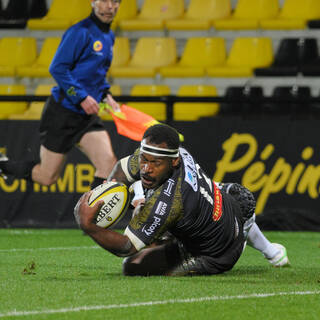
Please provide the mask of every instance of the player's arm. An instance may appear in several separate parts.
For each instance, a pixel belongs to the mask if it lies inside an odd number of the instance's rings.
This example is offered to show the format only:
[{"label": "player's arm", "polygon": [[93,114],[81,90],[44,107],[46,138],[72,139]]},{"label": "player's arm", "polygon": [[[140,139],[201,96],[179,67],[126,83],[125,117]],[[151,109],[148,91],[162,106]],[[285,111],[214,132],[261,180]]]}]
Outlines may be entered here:
[{"label": "player's arm", "polygon": [[[115,180],[123,183],[129,187],[132,183],[139,179],[136,178],[137,172],[132,172],[132,166],[130,166],[130,161],[132,165],[132,163],[136,163],[136,155],[134,154],[133,156],[129,156],[121,159],[117,162],[109,176],[107,180],[110,181]],[[137,163],[133,166],[137,168]]]},{"label": "player's arm", "polygon": [[80,199],[75,208],[74,213],[77,222],[82,230],[86,233],[99,245],[106,250],[117,256],[122,257],[126,257],[131,255],[137,252],[137,251],[127,236],[109,229],[105,229],[100,227],[95,224],[94,220],[98,212],[103,204],[103,201],[99,201],[92,207],[89,206],[88,201],[91,193],[87,191]]}]

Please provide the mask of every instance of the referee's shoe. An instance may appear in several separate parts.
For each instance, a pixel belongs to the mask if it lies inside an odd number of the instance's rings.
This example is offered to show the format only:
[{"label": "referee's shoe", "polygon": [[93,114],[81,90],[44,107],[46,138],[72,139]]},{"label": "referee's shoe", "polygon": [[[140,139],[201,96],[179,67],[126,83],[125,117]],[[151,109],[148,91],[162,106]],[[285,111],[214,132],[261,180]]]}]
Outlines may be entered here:
[{"label": "referee's shoe", "polygon": [[7,156],[6,156],[0,152],[0,177],[5,178],[3,179],[7,179],[7,177],[5,173],[4,174],[4,169],[3,164],[9,160]]}]

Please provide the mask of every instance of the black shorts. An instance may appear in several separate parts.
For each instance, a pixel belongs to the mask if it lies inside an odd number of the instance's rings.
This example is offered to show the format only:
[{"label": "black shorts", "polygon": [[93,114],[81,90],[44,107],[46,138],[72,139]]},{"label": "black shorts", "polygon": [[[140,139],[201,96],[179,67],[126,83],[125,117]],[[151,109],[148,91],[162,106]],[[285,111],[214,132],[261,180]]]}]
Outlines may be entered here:
[{"label": "black shorts", "polygon": [[85,133],[93,131],[101,131],[106,130],[102,121],[97,115],[93,115],[79,114],[63,107],[60,103],[56,102],[54,98],[51,95],[46,102],[40,122],[40,141],[42,145],[51,151],[64,154],[71,150],[73,146],[79,142]]},{"label": "black shorts", "polygon": [[245,242],[243,236],[242,231],[238,238],[233,243],[231,247],[219,257],[214,257],[201,255],[199,256],[194,256],[187,252],[182,243],[178,241],[174,241],[166,245],[166,254],[168,261],[171,261],[171,265],[175,265],[168,274],[175,276],[185,276],[208,275],[219,274],[231,270],[236,263],[240,257],[243,251]]},{"label": "black shorts", "polygon": [[244,221],[241,214],[239,203],[231,196],[227,194],[224,194],[223,209],[231,215],[235,219],[234,226],[234,236],[232,242],[221,252],[219,254],[207,255],[202,254],[198,255],[191,254],[185,246],[177,239],[173,240],[172,243],[167,245],[166,252],[166,256],[170,265],[175,266],[170,273],[173,275],[209,275],[222,273],[232,269],[240,257],[243,251],[245,243],[245,240],[243,232],[243,225]]}]

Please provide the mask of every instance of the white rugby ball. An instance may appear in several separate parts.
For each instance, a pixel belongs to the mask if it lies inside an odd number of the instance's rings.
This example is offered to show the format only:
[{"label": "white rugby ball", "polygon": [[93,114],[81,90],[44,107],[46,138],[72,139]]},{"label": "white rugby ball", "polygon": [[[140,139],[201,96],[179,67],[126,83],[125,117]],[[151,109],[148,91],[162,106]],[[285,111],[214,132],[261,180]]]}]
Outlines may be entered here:
[{"label": "white rugby ball", "polygon": [[96,224],[101,227],[108,228],[112,225],[119,221],[126,211],[128,207],[130,200],[130,194],[127,187],[123,184],[119,182],[110,181],[102,184],[93,189],[91,195],[89,199],[89,206],[92,206],[99,201],[103,199],[104,204],[101,208],[96,218]]}]

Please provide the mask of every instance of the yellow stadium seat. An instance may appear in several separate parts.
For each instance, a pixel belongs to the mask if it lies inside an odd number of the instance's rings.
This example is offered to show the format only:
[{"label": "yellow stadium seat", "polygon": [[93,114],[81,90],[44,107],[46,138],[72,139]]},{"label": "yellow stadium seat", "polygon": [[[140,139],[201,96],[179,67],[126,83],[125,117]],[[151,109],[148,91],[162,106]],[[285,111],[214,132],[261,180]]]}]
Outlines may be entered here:
[{"label": "yellow stadium seat", "polygon": [[271,18],[276,17],[279,11],[279,5],[278,0],[239,0],[234,12],[230,18],[218,20],[213,22],[214,28],[218,30],[230,30],[253,29],[259,29],[259,21],[262,19],[267,19]]},{"label": "yellow stadium seat", "polygon": [[185,13],[181,18],[169,20],[165,22],[166,28],[169,30],[208,30],[211,26],[211,21],[213,20],[227,18],[231,13],[231,5],[230,0],[191,0],[187,9]]},{"label": "yellow stadium seat", "polygon": [[120,85],[114,85],[116,84],[112,85],[111,84],[110,91],[113,94],[111,95],[119,96],[123,93],[122,92]]},{"label": "yellow stadium seat", "polygon": [[33,64],[29,66],[19,67],[17,69],[17,75],[21,77],[51,77],[49,71],[49,67],[57,49],[61,40],[60,38],[56,37],[52,38],[46,38],[43,43],[39,56]]},{"label": "yellow stadium seat", "polygon": [[[0,119],[7,119],[11,114],[22,113],[27,109],[28,103],[24,102],[0,102]],[[25,95],[26,93],[26,89],[24,85],[12,85],[0,84],[0,95]]]},{"label": "yellow stadium seat", "polygon": [[183,15],[184,9],[184,0],[146,0],[143,4],[140,12],[135,19],[125,20],[121,21],[119,25],[122,30],[132,31],[135,30],[160,30],[164,29],[164,23],[166,20],[173,19],[177,18]]},{"label": "yellow stadium seat", "polygon": [[[118,85],[112,85],[110,88],[110,92],[111,92],[113,96],[120,96],[122,92],[121,87]],[[106,111],[101,111],[99,114],[100,118],[103,120],[108,121],[112,120],[112,116]],[[120,103],[119,103],[120,105],[122,104]]]},{"label": "yellow stadium seat", "polygon": [[112,28],[114,31],[118,27],[120,22],[124,20],[134,19],[136,17],[138,10],[137,2],[132,0],[122,0],[120,6],[116,15],[112,23]]},{"label": "yellow stadium seat", "polygon": [[[156,119],[160,121],[166,121],[166,103],[148,102],[127,102],[128,105],[141,111],[152,116]],[[170,88],[165,85],[134,85],[131,90],[131,96],[162,96],[170,94]]]},{"label": "yellow stadium seat", "polygon": [[36,38],[31,38],[9,37],[7,38],[2,38],[0,41],[0,76],[15,76],[17,67],[22,66],[31,65],[35,60],[37,55],[37,51]]},{"label": "yellow stadium seat", "polygon": [[186,45],[181,58],[178,63],[172,66],[164,67],[160,69],[160,74],[164,77],[201,77],[205,76],[205,68],[208,67],[218,66],[224,64],[226,59],[226,53],[225,42],[223,38],[191,38],[187,40]]},{"label": "yellow stadium seat", "polygon": [[176,42],[174,38],[140,38],[137,42],[132,58],[129,62],[127,66],[121,67],[115,67],[111,69],[109,74],[113,77],[126,77],[130,78],[137,77],[154,77],[160,67],[171,65],[175,63],[177,59]]},{"label": "yellow stadium seat", "polygon": [[272,40],[269,38],[261,38],[251,37],[245,38],[240,37],[235,39],[233,43],[230,51],[227,57],[226,62],[224,66],[207,68],[207,75],[214,77],[249,77],[253,75],[253,70],[254,68],[270,66],[273,61],[274,56],[273,55]]},{"label": "yellow stadium seat", "polygon": [[110,70],[115,67],[119,67],[126,66],[128,63],[130,59],[131,54],[130,51],[130,43],[128,38],[124,37],[116,37],[114,46],[113,51],[113,56],[112,63],[110,67]]},{"label": "yellow stadium seat", "polygon": [[306,28],[307,21],[320,18],[320,0],[285,0],[284,4],[276,18],[263,20],[259,23],[262,29],[288,29],[286,30],[295,29],[302,29]]},{"label": "yellow stadium seat", "polygon": [[[219,104],[215,103],[200,103],[176,102],[173,107],[173,119],[177,121],[195,121],[202,117],[211,117],[216,115],[219,111]],[[208,96],[217,96],[217,90],[215,86],[209,85],[182,85],[179,89],[177,95],[180,96],[195,96],[199,97]]]},{"label": "yellow stadium seat", "polygon": [[83,19],[89,16],[92,8],[89,0],[52,0],[52,2],[48,12],[46,16],[42,18],[33,19],[29,19],[27,23],[27,28],[35,30],[64,30]]},{"label": "yellow stadium seat", "polygon": [[[10,120],[39,120],[41,117],[43,109],[45,102],[40,102],[36,101],[31,103],[28,109],[24,112],[19,114],[11,114],[9,117]],[[51,94],[51,90],[54,85],[52,84],[47,84],[45,85],[39,85],[36,89],[34,94],[38,96],[47,95],[49,96]]]}]

